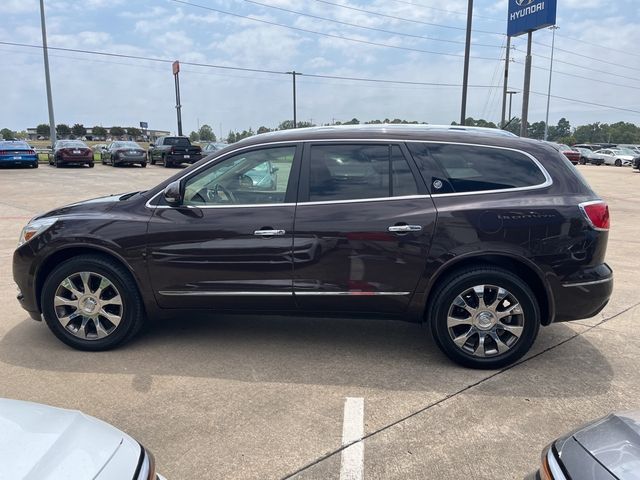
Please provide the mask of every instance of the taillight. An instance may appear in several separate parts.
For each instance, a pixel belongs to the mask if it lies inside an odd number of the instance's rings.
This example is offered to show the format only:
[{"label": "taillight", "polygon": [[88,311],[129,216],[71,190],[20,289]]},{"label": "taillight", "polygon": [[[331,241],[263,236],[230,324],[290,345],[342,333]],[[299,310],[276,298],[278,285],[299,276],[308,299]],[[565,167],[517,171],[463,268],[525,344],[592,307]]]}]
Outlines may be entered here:
[{"label": "taillight", "polygon": [[601,231],[608,231],[610,227],[610,216],[608,206],[604,201],[598,200],[599,201],[584,202],[579,205],[580,208],[592,227],[596,230]]}]

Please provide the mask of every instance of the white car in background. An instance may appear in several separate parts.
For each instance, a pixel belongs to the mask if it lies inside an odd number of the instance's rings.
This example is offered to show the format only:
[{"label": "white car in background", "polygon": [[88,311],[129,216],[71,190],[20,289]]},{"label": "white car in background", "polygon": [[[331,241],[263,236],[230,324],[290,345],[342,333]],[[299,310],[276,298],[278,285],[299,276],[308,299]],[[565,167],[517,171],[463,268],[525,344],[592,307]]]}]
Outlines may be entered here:
[{"label": "white car in background", "polygon": [[605,149],[598,150],[594,153],[602,157],[605,164],[609,165],[622,166],[628,166],[632,165],[633,161],[638,156],[633,150],[622,148],[611,148]]},{"label": "white car in background", "polygon": [[109,424],[80,412],[52,407],[35,403],[0,398],[0,479],[57,480],[165,480],[156,474],[153,456],[133,438]]}]

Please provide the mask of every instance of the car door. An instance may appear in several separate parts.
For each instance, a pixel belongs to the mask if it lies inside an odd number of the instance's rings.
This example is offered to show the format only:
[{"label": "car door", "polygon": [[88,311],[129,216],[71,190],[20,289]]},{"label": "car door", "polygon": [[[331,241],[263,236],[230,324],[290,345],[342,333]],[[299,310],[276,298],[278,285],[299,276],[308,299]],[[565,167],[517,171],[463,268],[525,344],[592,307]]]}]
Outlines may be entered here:
[{"label": "car door", "polygon": [[436,220],[436,209],[403,144],[384,142],[361,142],[329,143],[308,143],[305,148],[294,234],[294,294],[299,307],[308,311],[347,311],[395,313],[400,314],[406,310],[419,280],[424,273]]},{"label": "car door", "polygon": [[[210,162],[188,174],[181,182],[184,194],[184,204],[179,207],[169,207],[160,197],[150,203],[157,203],[149,224],[148,235],[148,265],[151,281],[159,305],[164,308],[199,308],[245,310],[280,310],[293,309],[292,271],[293,228],[301,147],[295,143],[242,149]],[[256,185],[252,179],[253,170],[260,170],[266,162],[278,166],[278,182],[267,186]]]}]

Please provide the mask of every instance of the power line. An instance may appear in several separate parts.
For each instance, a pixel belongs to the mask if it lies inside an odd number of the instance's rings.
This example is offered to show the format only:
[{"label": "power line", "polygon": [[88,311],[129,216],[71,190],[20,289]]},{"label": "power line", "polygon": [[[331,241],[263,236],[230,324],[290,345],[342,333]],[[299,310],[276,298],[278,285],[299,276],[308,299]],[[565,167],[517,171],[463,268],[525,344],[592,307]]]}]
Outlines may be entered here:
[{"label": "power line", "polygon": [[[242,0],[242,1],[256,5],[298,15],[335,23],[347,26],[389,34],[414,38],[429,40],[440,42],[465,45],[465,41],[447,39],[413,34],[394,31],[373,27],[351,23],[307,13],[293,10],[273,5],[263,3],[253,0]],[[501,46],[496,44],[492,44],[474,43],[474,46],[480,47],[501,48]]]},{"label": "power line", "polygon": [[[465,57],[460,54],[449,53],[433,51],[409,47],[404,47],[400,46],[375,42],[332,34],[302,28],[247,16],[210,7],[189,2],[182,0],[168,0],[175,3],[211,11],[248,20],[301,32],[317,35],[353,42],[375,46],[383,47],[416,52],[453,57],[460,58]],[[475,56],[474,59],[493,60],[497,59],[490,57],[483,57]]]},{"label": "power line", "polygon": [[604,49],[636,57],[640,57],[640,55],[632,52],[613,48],[612,47],[608,47],[591,42],[562,35],[556,35],[559,37],[585,44],[598,47]]},{"label": "power line", "polygon": [[[559,99],[571,102],[576,103],[594,106],[610,109],[640,114],[640,110],[635,110],[621,107],[617,107],[598,103],[586,101],[555,95],[549,95],[553,98]],[[543,93],[532,91],[530,93],[541,96],[547,97],[547,93]]]},{"label": "power line", "polygon": [[[390,84],[407,85],[437,86],[442,87],[461,87],[463,84],[449,83],[427,82],[409,81],[372,78],[343,76],[335,75],[313,74],[300,74],[308,77],[355,81]],[[60,47],[56,47],[48,46],[49,50],[69,52],[110,57],[133,59],[164,63],[173,63],[174,60],[155,57],[150,57],[135,55],[113,53]],[[222,65],[193,62],[181,61],[182,65],[249,72],[273,74],[278,75],[290,75],[286,71],[282,71],[242,67],[237,67]],[[16,46],[21,47],[42,49],[42,45],[37,45],[12,42],[0,41],[0,45]],[[490,85],[468,85],[474,88],[495,88]]]},{"label": "power line", "polygon": [[[467,12],[444,9],[436,7],[429,6],[419,3],[415,3],[405,0],[391,0],[391,1],[402,4],[405,4],[421,8],[426,9],[452,14],[467,16]],[[499,20],[493,17],[486,16],[477,14],[473,14],[473,18],[486,19],[498,22],[502,22],[502,20]]]},{"label": "power line", "polygon": [[[614,66],[619,68],[623,68],[636,71],[640,71],[640,68],[633,67],[621,64],[618,62],[614,62],[597,58],[579,53],[569,50],[560,48],[556,46],[554,50],[562,52],[575,56],[595,61]],[[533,43],[539,45],[546,47],[551,48],[551,46],[546,44],[534,41]]]},{"label": "power line", "polygon": [[[345,76],[317,74],[303,74],[302,77],[321,78],[336,80],[356,81],[387,84],[448,87],[461,87],[461,84],[428,82],[420,82]],[[174,60],[152,57],[105,52],[49,46],[49,50],[69,52],[110,57],[149,61],[169,64]],[[281,75],[289,75],[284,71],[280,71],[254,68],[240,67],[192,62],[180,62],[184,65],[200,67],[240,71]],[[631,109],[553,95],[550,97],[572,102],[616,110],[640,114],[640,111]],[[0,41],[0,45],[14,46],[28,48],[42,49],[42,45],[37,45],[12,42]],[[497,88],[493,85],[469,85],[469,87],[476,88]],[[545,96],[548,94],[532,91],[533,94]]]},{"label": "power line", "polygon": [[[334,6],[350,10],[391,19],[409,22],[424,25],[455,30],[466,31],[466,27],[459,27],[429,22],[386,14],[341,4],[326,0],[314,0],[318,2]],[[477,33],[482,33],[502,36],[506,35],[502,33],[475,29],[473,31]]]}]

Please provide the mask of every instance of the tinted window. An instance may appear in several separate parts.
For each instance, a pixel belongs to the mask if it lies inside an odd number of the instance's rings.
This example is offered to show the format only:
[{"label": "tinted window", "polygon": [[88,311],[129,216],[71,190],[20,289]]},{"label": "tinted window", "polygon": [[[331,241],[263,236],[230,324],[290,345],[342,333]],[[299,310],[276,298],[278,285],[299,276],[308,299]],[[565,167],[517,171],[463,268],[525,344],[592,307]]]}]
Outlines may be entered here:
[{"label": "tinted window", "polygon": [[182,146],[186,146],[186,147],[190,146],[190,142],[188,138],[184,137],[165,137],[163,145]]},{"label": "tinted window", "polygon": [[[310,201],[330,201],[372,198],[383,198],[393,196],[412,195],[418,193],[414,177],[399,147],[387,145],[364,145],[316,145],[311,148],[310,163],[309,196]],[[389,182],[390,175],[394,181]]]},{"label": "tinted window", "polygon": [[536,163],[524,154],[509,150],[488,147],[444,144],[426,144],[410,143],[408,147],[415,158],[433,193],[468,192],[493,190],[534,186],[544,183],[546,178]]},{"label": "tinted window", "polygon": [[184,201],[184,205],[242,205],[284,203],[287,187],[295,153],[295,147],[279,147],[251,151],[230,157],[203,170],[186,181]]}]

